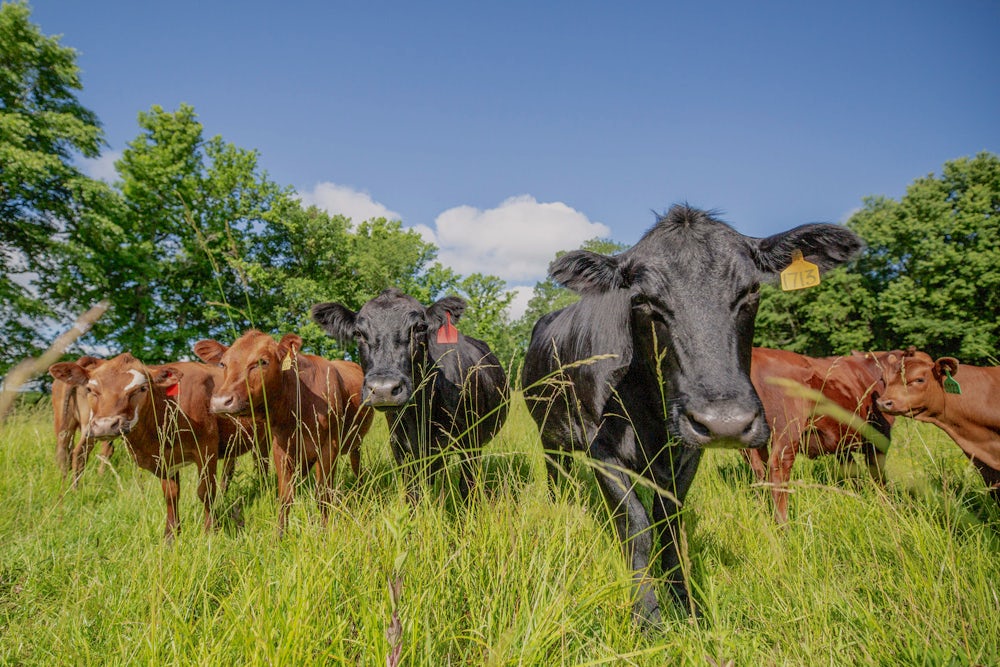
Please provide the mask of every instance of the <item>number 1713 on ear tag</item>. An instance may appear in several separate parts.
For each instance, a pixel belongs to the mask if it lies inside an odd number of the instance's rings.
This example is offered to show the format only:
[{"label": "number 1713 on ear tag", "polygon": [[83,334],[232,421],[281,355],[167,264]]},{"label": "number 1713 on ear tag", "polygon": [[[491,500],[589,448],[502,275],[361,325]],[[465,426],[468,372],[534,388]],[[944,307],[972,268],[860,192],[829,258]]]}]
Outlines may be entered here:
[{"label": "number 1713 on ear tag", "polygon": [[802,289],[817,286],[820,282],[820,278],[818,266],[805,260],[800,250],[793,250],[791,264],[780,273],[782,291],[788,291]]}]

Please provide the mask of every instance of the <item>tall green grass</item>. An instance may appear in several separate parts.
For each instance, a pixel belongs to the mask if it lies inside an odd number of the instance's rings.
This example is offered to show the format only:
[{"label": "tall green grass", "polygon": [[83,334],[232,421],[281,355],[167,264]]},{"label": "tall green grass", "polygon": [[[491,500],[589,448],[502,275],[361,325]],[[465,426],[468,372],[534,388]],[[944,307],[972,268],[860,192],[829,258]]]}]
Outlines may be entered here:
[{"label": "tall green grass", "polygon": [[364,444],[363,479],[357,482],[344,462],[338,475],[338,501],[327,527],[322,526],[308,481],[297,495],[287,534],[278,541],[273,482],[260,480],[250,459],[242,461],[223,503],[244,502],[244,528],[225,520],[215,534],[202,533],[193,467],[182,474],[181,534],[171,547],[162,541],[164,509],[158,480],[135,467],[121,446],[108,473],[98,477],[92,462],[76,493],[63,483],[53,461],[54,436],[47,406],[24,409],[0,427],[0,664],[278,664],[385,664],[392,607],[388,582],[401,578],[402,665],[558,665],[767,664],[1000,665],[1000,514],[986,502],[982,482],[954,444],[938,430],[901,419],[894,430],[886,491],[869,480],[838,480],[834,461],[799,459],[793,472],[790,524],[783,529],[773,523],[768,490],[754,486],[737,451],[709,451],[689,497],[686,540],[691,582],[703,615],[695,620],[669,613],[663,630],[643,630],[631,620],[630,577],[588,466],[576,465],[576,480],[553,502],[547,491],[537,432],[518,396],[505,429],[480,455],[481,478],[467,505],[457,500],[456,484],[426,490],[414,503],[390,459],[387,428],[380,416]]}]

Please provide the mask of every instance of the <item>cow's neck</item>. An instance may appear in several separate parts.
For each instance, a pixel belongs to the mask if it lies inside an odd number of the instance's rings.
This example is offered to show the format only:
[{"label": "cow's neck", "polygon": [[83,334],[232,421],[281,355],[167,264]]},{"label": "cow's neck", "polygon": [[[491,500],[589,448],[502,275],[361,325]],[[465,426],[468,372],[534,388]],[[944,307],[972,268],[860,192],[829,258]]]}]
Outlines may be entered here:
[{"label": "cow's neck", "polygon": [[955,378],[960,379],[962,394],[943,394],[943,402],[934,409],[929,409],[916,416],[917,420],[933,424],[947,433],[970,458],[985,462],[995,469],[1000,469],[1000,413],[991,407],[1000,391],[1000,368],[990,369],[962,365]]}]

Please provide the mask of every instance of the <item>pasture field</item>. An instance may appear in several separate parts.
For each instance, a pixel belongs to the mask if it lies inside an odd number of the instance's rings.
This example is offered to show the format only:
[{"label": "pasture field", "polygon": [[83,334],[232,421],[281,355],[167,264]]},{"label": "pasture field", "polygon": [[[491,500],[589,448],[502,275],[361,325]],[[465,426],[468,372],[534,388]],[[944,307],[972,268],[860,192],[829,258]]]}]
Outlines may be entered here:
[{"label": "pasture field", "polygon": [[468,506],[432,489],[412,504],[391,461],[384,418],[378,417],[365,445],[361,483],[341,465],[338,504],[324,528],[307,482],[298,494],[286,538],[276,539],[273,481],[259,479],[250,459],[243,460],[222,504],[244,500],[244,527],[227,520],[211,535],[202,533],[193,467],[182,475],[181,534],[172,546],[162,543],[164,508],[158,480],[136,468],[120,445],[110,471],[99,477],[92,460],[77,492],[67,489],[55,466],[50,406],[26,407],[0,426],[0,663],[35,665],[217,665],[386,664],[393,610],[388,582],[400,579],[401,665],[725,665],[944,665],[1000,665],[1000,512],[985,502],[983,483],[955,445],[935,428],[899,419],[888,459],[889,487],[884,491],[868,479],[841,480],[833,461],[797,459],[788,527],[774,525],[767,489],[754,486],[737,451],[709,451],[690,495],[686,517],[686,563],[702,615],[696,620],[668,612],[663,629],[643,630],[631,620],[630,577],[589,468],[578,458],[573,484],[566,484],[555,503],[547,492],[537,431],[518,395],[503,433],[483,451],[481,479]]}]

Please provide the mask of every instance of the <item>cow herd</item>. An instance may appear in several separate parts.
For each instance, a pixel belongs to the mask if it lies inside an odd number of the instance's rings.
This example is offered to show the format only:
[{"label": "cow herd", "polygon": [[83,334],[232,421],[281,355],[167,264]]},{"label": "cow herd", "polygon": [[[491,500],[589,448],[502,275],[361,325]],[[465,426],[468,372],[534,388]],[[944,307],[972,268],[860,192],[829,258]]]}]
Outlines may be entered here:
[{"label": "cow herd", "polygon": [[[575,250],[550,265],[550,277],[581,296],[575,304],[541,317],[534,327],[520,379],[528,409],[538,427],[551,482],[570,468],[572,450],[586,452],[599,472],[596,477],[634,576],[636,616],[655,625],[662,616],[649,571],[653,555],[659,553],[660,573],[678,605],[693,609],[679,563],[679,514],[706,447],[741,448],[759,480],[771,486],[777,521],[788,521],[788,476],[796,454],[835,454],[848,464],[859,449],[876,479],[883,482],[885,453],[893,417],[903,414],[944,428],[973,461],[1000,503],[1000,414],[986,404],[1000,394],[1000,370],[966,366],[949,357],[935,361],[913,349],[816,359],[784,351],[751,348],[760,282],[773,279],[798,253],[824,271],[852,259],[862,249],[862,240],[843,226],[811,224],[763,239],[745,237],[707,212],[675,205],[632,247],[615,257]],[[196,465],[206,529],[213,527],[215,502],[231,475],[236,457],[251,451],[262,463],[269,447],[278,481],[278,531],[284,531],[297,477],[315,469],[319,505],[324,521],[333,501],[333,477],[340,454],[348,456],[355,476],[361,476],[360,449],[376,410],[387,417],[392,453],[415,493],[421,486],[412,471],[440,472],[445,451],[462,453],[460,491],[464,498],[476,478],[471,452],[489,442],[505,423],[511,385],[501,364],[485,343],[457,332],[466,303],[448,296],[427,307],[396,289],[388,289],[355,312],[339,303],[315,304],[311,316],[331,337],[357,343],[358,362],[333,361],[301,352],[302,338],[290,333],[279,339],[251,330],[228,346],[210,339],[196,343],[192,352],[203,361],[146,366],[127,352],[106,361],[88,357],[51,366],[59,462],[76,484],[93,443],[123,439],[136,462],[161,480],[167,511],[165,535],[171,539],[178,530],[179,467]],[[640,485],[653,486],[651,514],[636,493]],[[70,457],[69,443],[77,426],[83,432]]]}]

